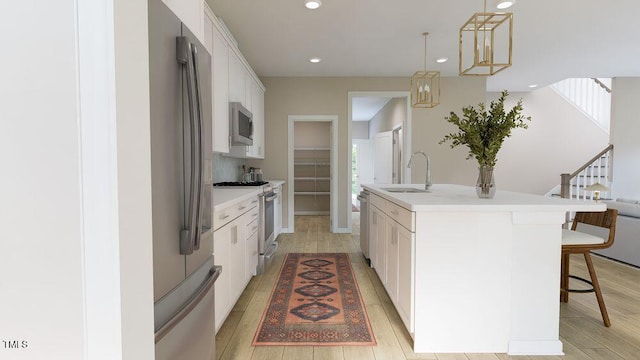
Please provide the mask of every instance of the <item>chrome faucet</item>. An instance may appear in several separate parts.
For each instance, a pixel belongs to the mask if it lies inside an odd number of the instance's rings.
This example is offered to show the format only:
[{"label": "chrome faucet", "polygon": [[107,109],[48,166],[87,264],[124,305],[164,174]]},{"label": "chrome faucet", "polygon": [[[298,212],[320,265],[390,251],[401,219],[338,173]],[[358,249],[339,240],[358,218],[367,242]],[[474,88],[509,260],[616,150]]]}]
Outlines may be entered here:
[{"label": "chrome faucet", "polygon": [[421,154],[425,157],[426,161],[426,171],[425,186],[425,190],[428,190],[432,184],[431,182],[430,169],[430,159],[428,155],[421,151],[418,151],[413,153],[411,157],[407,166],[408,167],[410,168],[413,162],[414,158],[416,154]]}]

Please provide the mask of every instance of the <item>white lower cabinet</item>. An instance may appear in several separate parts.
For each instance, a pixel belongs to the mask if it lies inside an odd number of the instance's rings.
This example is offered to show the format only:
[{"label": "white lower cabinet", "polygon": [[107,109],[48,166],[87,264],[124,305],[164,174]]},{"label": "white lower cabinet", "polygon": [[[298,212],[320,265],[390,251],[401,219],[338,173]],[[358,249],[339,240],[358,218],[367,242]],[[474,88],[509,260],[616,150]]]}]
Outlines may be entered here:
[{"label": "white lower cabinet", "polygon": [[[371,223],[369,232],[370,237],[375,245],[376,251],[376,256],[371,256],[372,265],[376,271],[383,285],[386,285],[387,281],[386,264],[386,230],[385,232],[386,223],[384,213],[380,209],[373,205],[370,207],[371,211],[370,215]],[[370,249],[372,246],[370,243]]]},{"label": "white lower cabinet", "polygon": [[394,304],[397,303],[398,295],[398,227],[399,225],[393,220],[388,217],[385,217],[386,225],[386,234],[385,238],[386,246],[386,263],[387,271],[386,275],[387,279],[385,287],[390,298]]},{"label": "white lower cabinet", "polygon": [[[400,316],[410,333],[414,332],[414,299],[415,287],[414,280],[415,260],[413,255],[415,248],[415,214],[403,208],[376,195],[372,194],[370,198],[369,217],[370,221],[369,228],[370,255],[371,265],[375,270]],[[405,225],[411,226],[410,230]]]},{"label": "white lower cabinet", "polygon": [[258,207],[255,207],[249,211],[247,216],[246,235],[245,239],[246,243],[245,256],[245,277],[250,280],[253,275],[256,275],[259,255],[258,232],[259,221],[258,216]]},{"label": "white lower cabinet", "polygon": [[228,310],[231,306],[230,285],[230,274],[231,276],[230,266],[231,260],[229,256],[231,244],[231,235],[233,224],[230,223],[214,232],[214,249],[215,263],[222,267],[222,271],[215,283],[215,320],[216,332],[218,331],[228,314]]},{"label": "white lower cabinet", "polygon": [[369,202],[368,211],[368,217],[369,225],[368,223],[369,249],[369,254],[370,266],[376,270],[378,266],[378,258],[377,256],[378,252],[377,245],[378,243],[377,238],[378,238],[375,227],[374,220],[374,212],[376,211],[373,206]]},{"label": "white lower cabinet", "polygon": [[413,255],[415,252],[415,233],[408,230],[402,226],[398,226],[397,238],[398,258],[398,294],[396,303],[396,307],[400,316],[411,334],[414,332],[414,289],[415,263]]},{"label": "white lower cabinet", "polygon": [[245,249],[246,245],[245,236],[245,231],[246,225],[242,216],[234,221],[231,233],[230,242],[231,243],[229,257],[231,261],[229,268],[230,276],[230,286],[231,302],[230,307],[232,308],[235,303],[246,286],[245,265]]},{"label": "white lower cabinet", "polygon": [[222,266],[222,272],[215,284],[215,314],[216,332],[218,331],[231,311],[253,275],[254,275],[258,260],[257,218],[258,216],[257,199],[252,198],[238,203],[216,212],[214,216],[214,225],[216,229],[213,234],[215,263]]}]

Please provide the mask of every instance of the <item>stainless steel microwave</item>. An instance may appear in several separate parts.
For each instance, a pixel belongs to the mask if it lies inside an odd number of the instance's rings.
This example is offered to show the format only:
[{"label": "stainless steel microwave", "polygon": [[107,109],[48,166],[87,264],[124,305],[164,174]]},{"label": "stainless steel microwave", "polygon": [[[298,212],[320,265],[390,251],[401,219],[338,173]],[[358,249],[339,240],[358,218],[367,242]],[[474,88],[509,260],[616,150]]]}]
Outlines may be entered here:
[{"label": "stainless steel microwave", "polygon": [[234,145],[253,145],[253,118],[252,113],[238,102],[230,102],[230,112],[231,144]]}]

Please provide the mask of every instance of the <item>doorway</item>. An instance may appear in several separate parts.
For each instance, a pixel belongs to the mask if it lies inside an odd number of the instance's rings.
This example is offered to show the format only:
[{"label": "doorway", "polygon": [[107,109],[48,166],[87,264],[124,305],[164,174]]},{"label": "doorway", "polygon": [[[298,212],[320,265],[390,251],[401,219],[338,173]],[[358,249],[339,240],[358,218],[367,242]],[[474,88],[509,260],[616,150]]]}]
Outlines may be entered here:
[{"label": "doorway", "polygon": [[374,162],[373,149],[371,141],[367,139],[353,139],[352,144],[352,204],[359,209],[360,205],[357,196],[362,190],[361,184],[369,184],[373,183],[373,174]]},{"label": "doorway", "polygon": [[288,210],[289,224],[295,224],[294,215],[329,215],[330,232],[336,232],[337,200],[337,178],[336,174],[337,168],[337,116],[329,115],[290,115],[288,119],[288,143],[293,145],[289,147],[288,154]]},{"label": "doorway", "polygon": [[[375,152],[375,143],[376,133],[389,132],[388,146],[385,146],[385,159],[388,153],[388,170],[384,172],[388,183],[405,183],[407,179],[411,179],[411,169],[403,166],[405,154],[410,153],[411,145],[411,120],[410,93],[406,91],[360,91],[358,92],[348,92],[348,125],[349,153],[344,156],[349,156],[348,163],[353,165],[347,168],[351,173],[347,178],[351,183],[349,187],[351,194],[344,205],[352,208],[353,200],[361,190],[361,184],[380,182],[374,180],[375,166],[378,162],[378,156]],[[369,123],[366,130],[362,129],[361,120],[357,121],[358,114],[353,110],[361,105],[357,102],[362,103],[362,99],[385,99],[389,102],[396,101],[393,105],[393,112],[386,114],[392,117],[400,113],[402,119],[398,122],[382,125]],[[362,157],[360,151],[366,145],[371,149],[371,176],[369,180],[364,173],[369,170],[359,165]],[[347,227],[349,232],[353,232],[353,217],[349,215]],[[389,109],[378,108],[378,111],[384,112]],[[361,133],[367,131],[366,136]],[[354,151],[356,159],[354,160]]]}]

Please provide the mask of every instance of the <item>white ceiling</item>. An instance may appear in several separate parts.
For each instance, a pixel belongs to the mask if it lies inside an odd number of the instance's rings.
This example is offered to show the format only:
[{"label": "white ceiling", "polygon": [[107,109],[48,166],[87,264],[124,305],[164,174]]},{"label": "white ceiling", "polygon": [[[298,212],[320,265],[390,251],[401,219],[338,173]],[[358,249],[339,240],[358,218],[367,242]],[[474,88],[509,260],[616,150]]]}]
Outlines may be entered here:
[{"label": "white ceiling", "polygon": [[[428,30],[428,69],[441,71],[443,76],[458,76],[458,29],[474,13],[482,10],[482,0],[324,0],[321,8],[312,11],[305,8],[302,0],[206,0],[216,15],[222,18],[238,41],[240,49],[259,76],[409,76],[423,67],[424,40],[421,34]],[[568,77],[597,77],[640,76],[640,43],[637,30],[640,13],[640,0],[519,0],[509,11],[514,12],[513,66],[494,76],[487,79],[487,91],[528,91],[530,83],[544,86]],[[307,60],[315,55],[324,60],[316,65]],[[436,64],[435,59],[444,56],[450,59],[446,64]],[[492,0],[487,0],[488,11],[495,11]]]}]

